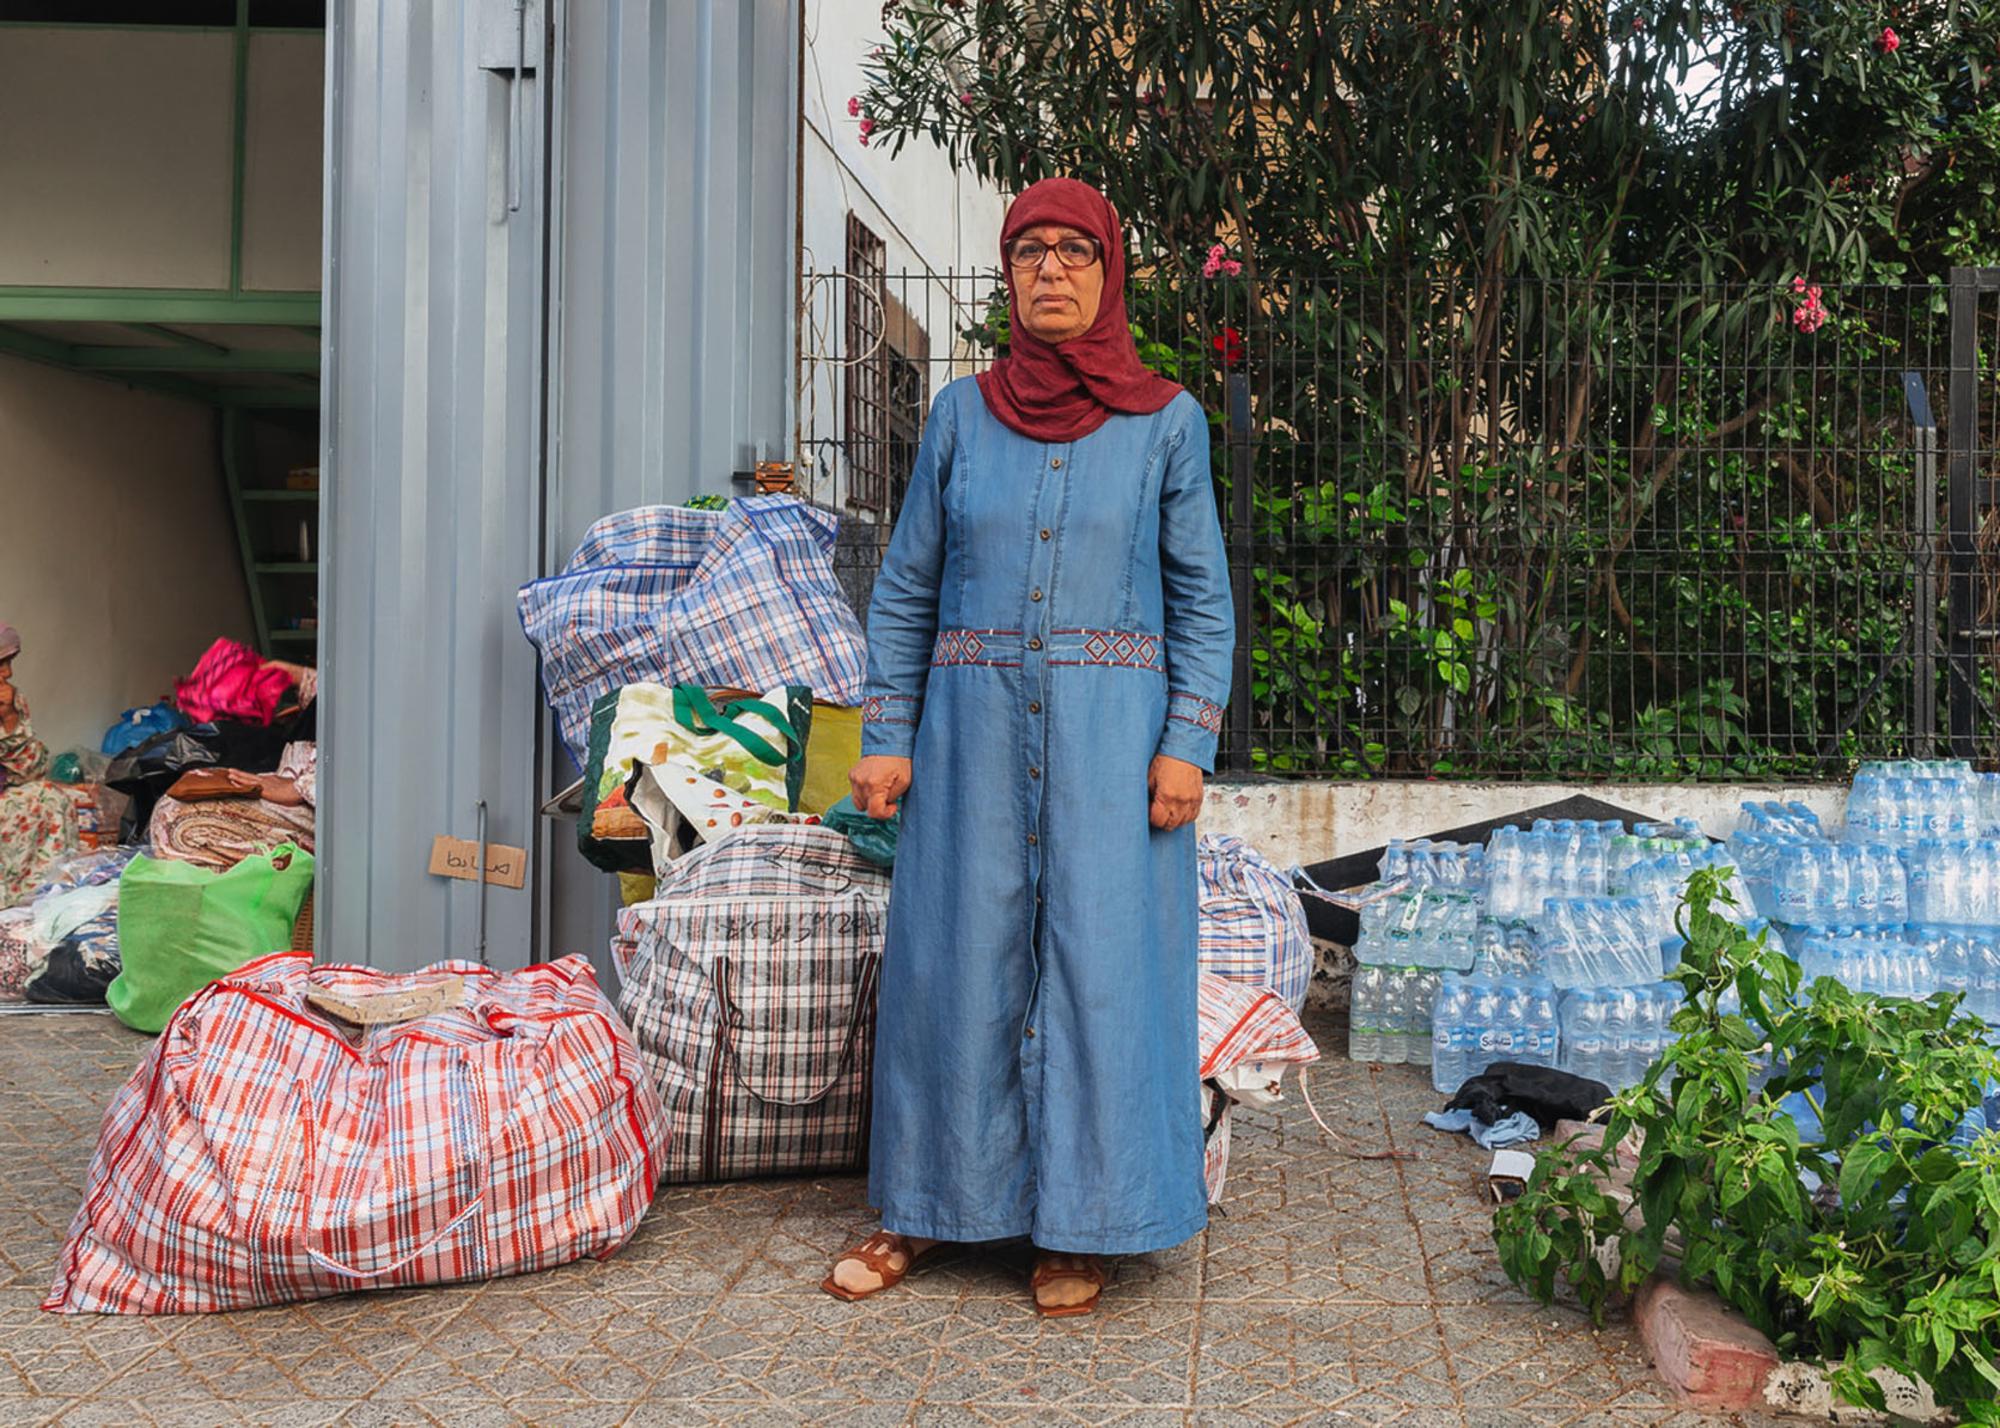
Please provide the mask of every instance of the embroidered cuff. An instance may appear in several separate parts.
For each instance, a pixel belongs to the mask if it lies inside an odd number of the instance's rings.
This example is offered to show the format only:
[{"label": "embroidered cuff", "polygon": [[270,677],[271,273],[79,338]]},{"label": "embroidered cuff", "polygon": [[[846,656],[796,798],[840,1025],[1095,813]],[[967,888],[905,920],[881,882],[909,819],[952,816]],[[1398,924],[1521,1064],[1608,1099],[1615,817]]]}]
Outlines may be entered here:
[{"label": "embroidered cuff", "polygon": [[1169,694],[1168,715],[1156,753],[1195,764],[1205,772],[1213,772],[1218,741],[1222,725],[1223,706],[1188,692],[1176,691]]},{"label": "embroidered cuff", "polygon": [[891,694],[865,696],[861,706],[861,752],[863,756],[881,755],[908,758],[913,751],[921,705],[920,700],[914,696]]}]

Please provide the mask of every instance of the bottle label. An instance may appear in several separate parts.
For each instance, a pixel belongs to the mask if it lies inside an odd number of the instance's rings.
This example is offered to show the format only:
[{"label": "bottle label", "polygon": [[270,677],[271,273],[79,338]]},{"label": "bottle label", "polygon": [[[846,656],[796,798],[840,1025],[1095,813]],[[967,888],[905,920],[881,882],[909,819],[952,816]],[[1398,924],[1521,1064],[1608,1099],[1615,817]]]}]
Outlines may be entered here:
[{"label": "bottle label", "polygon": [[1418,891],[1410,897],[1399,925],[1401,930],[1405,932],[1413,931],[1417,927],[1425,897],[1424,891]]}]

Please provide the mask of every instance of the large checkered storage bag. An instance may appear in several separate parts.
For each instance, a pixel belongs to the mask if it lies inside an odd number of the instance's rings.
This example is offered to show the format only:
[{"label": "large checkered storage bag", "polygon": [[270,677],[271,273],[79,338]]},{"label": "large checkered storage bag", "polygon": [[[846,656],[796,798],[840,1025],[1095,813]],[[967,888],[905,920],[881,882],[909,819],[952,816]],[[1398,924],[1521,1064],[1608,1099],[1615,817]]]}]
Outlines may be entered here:
[{"label": "large checkered storage bag", "polygon": [[657,898],[624,908],[613,952],[622,983],[619,1001],[666,1106],[672,1134],[663,1165],[666,1180],[680,1182],[853,1169],[863,1163],[867,1148],[876,989],[885,932],[889,875],[857,854],[843,835],[822,825],[753,825],[684,855],[659,880]]},{"label": "large checkered storage bag", "polygon": [[1302,1010],[1315,959],[1304,910],[1289,878],[1245,841],[1231,835],[1203,835],[1197,844],[1200,887],[1200,964],[1203,970],[1235,983],[1274,990],[1293,1011]]},{"label": "large checkered storage bag", "polygon": [[1198,1024],[1204,1143],[1204,1176],[1211,1204],[1223,1196],[1231,1148],[1230,1113],[1235,1104],[1269,1105],[1278,1101],[1278,1087],[1286,1070],[1296,1066],[1302,1079],[1305,1066],[1319,1059],[1319,1052],[1294,1011],[1274,992],[1203,972],[1199,979]]},{"label": "large checkered storage bag", "polygon": [[[398,976],[350,966],[312,967],[310,952],[268,955],[211,984],[184,1003],[110,1107],[45,1309],[68,1312],[194,1312],[227,1310],[369,1289],[483,1279],[611,1254],[629,1239],[653,1197],[664,1134],[663,1110],[634,1045],[580,956],[506,975],[457,961]],[[403,1005],[409,1019],[353,1026],[324,1010],[330,999],[348,1009]]]},{"label": "large checkered storage bag", "polygon": [[805,684],[821,702],[857,705],[866,669],[866,646],[860,624],[840,587],[832,565],[837,518],[787,495],[734,499],[723,511],[650,505],[607,516],[594,523],[560,575],[528,584],[518,594],[523,628],[540,653],[544,693],[579,771],[586,762],[592,706],[600,696],[629,684],[648,682],[765,689],[774,685]]}]

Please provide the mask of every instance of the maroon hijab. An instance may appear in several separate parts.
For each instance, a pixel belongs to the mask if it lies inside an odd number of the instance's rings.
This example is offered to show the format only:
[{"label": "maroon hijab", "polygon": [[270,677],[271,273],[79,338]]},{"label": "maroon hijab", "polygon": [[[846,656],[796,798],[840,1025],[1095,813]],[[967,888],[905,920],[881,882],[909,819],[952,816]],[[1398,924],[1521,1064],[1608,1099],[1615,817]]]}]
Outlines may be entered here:
[{"label": "maroon hijab", "polygon": [[[1012,315],[1009,353],[977,378],[988,409],[1004,425],[1038,442],[1070,442],[1091,434],[1114,413],[1148,414],[1161,410],[1183,389],[1142,366],[1130,330],[1124,295],[1126,271],[1122,226],[1114,206],[1099,191],[1076,179],[1058,178],[1034,183],[1013,201],[1002,228],[1001,250]],[[1061,344],[1050,344],[1030,334],[1021,321],[1014,272],[1005,257],[1007,245],[1026,229],[1045,224],[1063,224],[1096,239],[1101,245],[1105,284],[1096,320],[1084,334]]]}]

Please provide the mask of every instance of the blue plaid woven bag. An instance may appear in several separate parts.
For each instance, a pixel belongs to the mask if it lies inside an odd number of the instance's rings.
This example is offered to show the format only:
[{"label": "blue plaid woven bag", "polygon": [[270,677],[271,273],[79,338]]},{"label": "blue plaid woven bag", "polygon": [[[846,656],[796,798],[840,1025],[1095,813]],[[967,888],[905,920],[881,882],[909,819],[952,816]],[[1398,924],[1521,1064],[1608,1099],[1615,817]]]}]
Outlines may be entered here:
[{"label": "blue plaid woven bag", "polygon": [[1200,881],[1200,969],[1232,982],[1273,990],[1295,1013],[1302,1008],[1316,959],[1303,910],[1289,878],[1252,846],[1234,835],[1201,835],[1198,844],[1198,873]]},{"label": "blue plaid woven bag", "polygon": [[602,694],[638,682],[766,689],[782,684],[807,684],[823,703],[858,705],[866,668],[866,646],[860,623],[841,590],[832,566],[836,517],[791,497],[778,495],[735,499],[724,511],[654,505],[612,514],[593,524],[560,575],[525,585],[518,595],[523,629],[540,654],[543,691],[576,767],[585,764],[591,707]]}]

